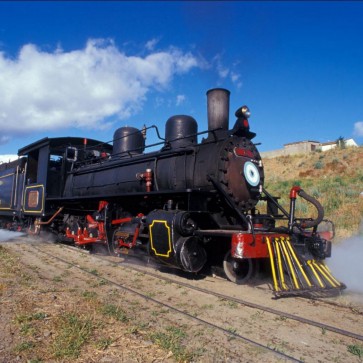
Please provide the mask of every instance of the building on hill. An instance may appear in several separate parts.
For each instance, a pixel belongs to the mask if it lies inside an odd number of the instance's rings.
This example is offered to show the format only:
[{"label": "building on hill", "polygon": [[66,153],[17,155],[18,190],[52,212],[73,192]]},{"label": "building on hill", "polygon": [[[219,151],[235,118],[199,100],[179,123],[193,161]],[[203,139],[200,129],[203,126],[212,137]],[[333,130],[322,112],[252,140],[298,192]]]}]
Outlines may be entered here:
[{"label": "building on hill", "polygon": [[306,141],[294,142],[292,143],[284,144],[284,148],[286,156],[287,155],[298,154],[307,153],[318,150],[320,145],[320,141],[312,141],[308,140]]},{"label": "building on hill", "polygon": [[[267,158],[271,158],[281,156],[293,155],[300,154],[304,154],[316,151],[326,151],[337,147],[337,143],[336,141],[324,143],[317,141],[305,140],[307,141],[302,141],[284,144],[284,148],[260,153],[262,157]],[[356,147],[358,146],[353,139],[346,139],[341,141],[344,142],[344,147]]]},{"label": "building on hill", "polygon": [[[330,150],[337,147],[338,146],[338,142],[336,140],[335,142],[331,142],[323,143],[320,144],[320,149],[321,151],[325,151]],[[344,147],[359,147],[353,139],[345,139],[341,141],[344,142]]]}]

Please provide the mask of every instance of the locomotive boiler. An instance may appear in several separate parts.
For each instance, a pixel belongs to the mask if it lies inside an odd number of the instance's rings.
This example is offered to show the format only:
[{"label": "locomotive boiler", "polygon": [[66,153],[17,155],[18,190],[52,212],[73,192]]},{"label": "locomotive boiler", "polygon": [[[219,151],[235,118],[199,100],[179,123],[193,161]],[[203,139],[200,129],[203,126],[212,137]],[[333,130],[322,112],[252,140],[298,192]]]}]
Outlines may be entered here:
[{"label": "locomotive boiler", "polygon": [[[345,288],[332,275],[323,262],[330,254],[331,249],[329,221],[325,221],[323,209],[319,202],[307,194],[299,187],[293,186],[290,193],[290,210],[285,210],[264,188],[264,172],[261,157],[252,139],[256,136],[250,129],[249,120],[250,112],[247,106],[240,107],[235,111],[236,122],[229,129],[229,91],[218,88],[207,91],[208,130],[200,132],[196,120],[188,115],[174,115],[167,120],[163,138],[155,125],[139,130],[133,127],[121,127],[115,131],[112,144],[89,139],[73,138],[46,138],[20,149],[18,161],[0,166],[0,212],[9,228],[27,229],[29,233],[39,234],[42,229],[52,230],[59,241],[71,243],[88,248],[95,244],[105,245],[112,254],[120,254],[132,250],[142,250],[160,262],[193,273],[215,266],[222,267],[228,279],[237,283],[247,282],[254,276],[260,266],[267,263],[273,282],[275,294]],[[295,204],[298,196],[313,204],[317,211],[317,218],[295,216]],[[148,147],[145,142],[146,134],[153,130],[161,141],[151,146],[158,151],[145,152]]]}]

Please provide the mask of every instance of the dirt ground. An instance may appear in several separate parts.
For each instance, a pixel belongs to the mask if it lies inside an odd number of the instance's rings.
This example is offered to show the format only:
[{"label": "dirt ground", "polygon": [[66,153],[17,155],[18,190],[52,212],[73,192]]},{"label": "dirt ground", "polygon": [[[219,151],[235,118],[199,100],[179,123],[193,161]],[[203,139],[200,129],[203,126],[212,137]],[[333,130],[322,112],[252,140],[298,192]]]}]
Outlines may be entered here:
[{"label": "dirt ground", "polygon": [[[23,237],[0,243],[0,362],[104,362],[277,362],[289,360],[275,351],[303,362],[363,362],[363,344],[361,340],[343,336],[328,330],[315,327],[202,293],[132,270],[122,258],[109,258],[103,261],[96,255],[66,248],[62,245],[43,243]],[[163,270],[145,266],[148,270],[190,284],[320,322],[358,334],[363,335],[363,296],[349,294],[349,290],[337,297],[327,299],[343,306],[335,306],[300,298],[274,299],[267,283],[261,283],[255,286],[237,286],[221,278],[212,276],[201,279],[188,279],[184,276],[166,274]],[[269,347],[269,351],[233,336],[233,332]],[[225,334],[212,325],[223,327],[232,334]],[[187,311],[190,316],[183,316],[180,311]],[[201,320],[211,323],[207,327]],[[60,258],[55,260],[51,254]]]}]

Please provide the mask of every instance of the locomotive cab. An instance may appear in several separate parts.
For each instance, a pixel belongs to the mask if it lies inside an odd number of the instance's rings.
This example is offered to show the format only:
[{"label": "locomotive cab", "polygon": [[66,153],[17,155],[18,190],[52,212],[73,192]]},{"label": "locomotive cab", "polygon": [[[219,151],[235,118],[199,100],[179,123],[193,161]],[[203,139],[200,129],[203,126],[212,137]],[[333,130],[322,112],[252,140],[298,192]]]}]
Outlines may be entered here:
[{"label": "locomotive cab", "polygon": [[[24,157],[26,161],[24,169],[25,174],[22,192],[18,195],[23,204],[18,208],[27,216],[35,216],[39,217],[53,214],[56,207],[63,194],[67,174],[76,160],[79,154],[78,150],[84,149],[84,138],[65,137],[63,138],[45,138],[20,149],[18,153],[20,157]],[[94,140],[87,140],[88,144],[100,153],[99,146],[102,142]],[[112,147],[108,146],[108,151],[111,151]],[[107,148],[107,145],[103,145],[103,148]]]}]

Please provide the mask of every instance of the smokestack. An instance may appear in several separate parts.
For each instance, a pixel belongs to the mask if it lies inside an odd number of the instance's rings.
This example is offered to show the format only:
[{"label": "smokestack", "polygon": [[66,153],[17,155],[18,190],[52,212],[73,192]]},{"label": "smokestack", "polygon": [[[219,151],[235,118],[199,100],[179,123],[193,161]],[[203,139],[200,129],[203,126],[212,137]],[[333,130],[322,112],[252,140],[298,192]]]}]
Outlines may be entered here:
[{"label": "smokestack", "polygon": [[208,129],[210,130],[219,128],[224,131],[228,130],[229,126],[229,101],[230,91],[222,88],[215,88],[207,91],[207,105],[208,125]]}]

